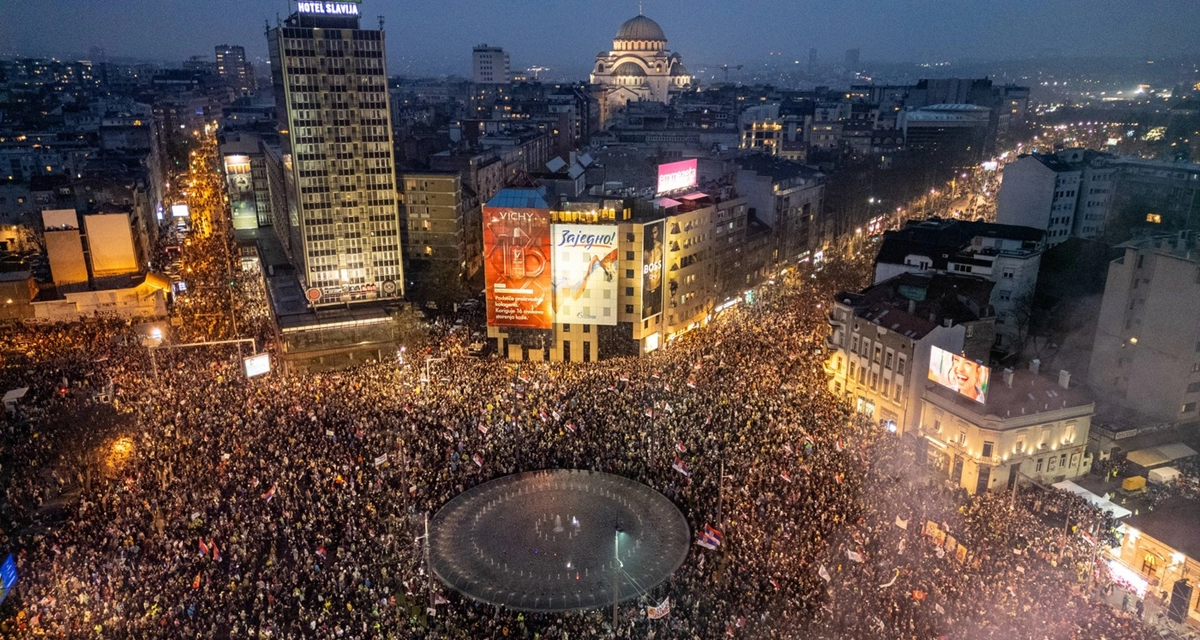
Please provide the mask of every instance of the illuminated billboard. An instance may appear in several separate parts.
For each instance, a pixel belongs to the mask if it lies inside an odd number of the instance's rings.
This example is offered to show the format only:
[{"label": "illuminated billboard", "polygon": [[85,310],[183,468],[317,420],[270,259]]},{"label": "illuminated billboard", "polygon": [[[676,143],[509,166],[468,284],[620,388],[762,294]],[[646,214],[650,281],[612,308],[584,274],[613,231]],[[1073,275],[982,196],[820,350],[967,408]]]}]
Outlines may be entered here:
[{"label": "illuminated billboard", "polygon": [[230,203],[233,225],[234,229],[251,229],[257,227],[257,207],[254,190],[249,156],[243,155],[226,155],[224,161],[228,196]]},{"label": "illuminated billboard", "polygon": [[269,373],[271,369],[270,361],[270,357],[268,353],[262,353],[244,358],[244,369],[246,377],[250,378]]},{"label": "illuminated billboard", "polygon": [[660,221],[643,226],[642,298],[642,319],[645,320],[662,312],[663,304],[663,288],[664,248],[663,241],[664,223]]},{"label": "illuminated billboard", "polygon": [[990,369],[982,365],[934,346],[931,350],[928,378],[933,381],[963,396],[981,403],[985,403],[989,385]]},{"label": "illuminated billboard", "polygon": [[696,186],[698,178],[698,164],[696,158],[662,165],[658,165],[658,185],[657,192],[660,194]]},{"label": "illuminated billboard", "polygon": [[171,214],[173,218],[186,218],[190,217],[189,209],[187,204],[173,204],[171,207]]},{"label": "illuminated billboard", "polygon": [[334,2],[308,1],[301,1],[297,3],[297,12],[301,14],[312,15],[351,16],[356,17],[360,15],[359,3],[355,1],[348,2],[344,1]]},{"label": "illuminated billboard", "polygon": [[618,266],[617,225],[554,224],[552,228],[552,281],[555,322],[568,324],[617,325],[616,304],[617,300]]},{"label": "illuminated billboard", "polygon": [[487,321],[490,326],[537,329],[550,329],[553,322],[551,307],[552,289],[550,214],[549,209],[499,207],[483,207],[483,245],[485,261],[485,292],[487,304]]}]

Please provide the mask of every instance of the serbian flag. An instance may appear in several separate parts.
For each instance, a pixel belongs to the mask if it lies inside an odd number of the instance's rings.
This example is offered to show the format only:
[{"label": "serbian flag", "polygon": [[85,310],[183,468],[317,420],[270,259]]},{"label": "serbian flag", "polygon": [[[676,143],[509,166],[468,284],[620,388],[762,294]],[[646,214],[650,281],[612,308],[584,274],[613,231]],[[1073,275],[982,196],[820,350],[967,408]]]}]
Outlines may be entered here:
[{"label": "serbian flag", "polygon": [[645,414],[648,418],[649,417],[653,418],[653,409],[649,407],[645,409]]},{"label": "serbian flag", "polygon": [[687,450],[686,446],[680,442],[677,442],[675,446],[677,452],[681,453],[685,453]]},{"label": "serbian flag", "polygon": [[718,546],[705,536],[701,536],[696,539],[695,544],[711,550],[715,550]]},{"label": "serbian flag", "polygon": [[192,584],[192,589],[198,589],[201,583],[201,574],[198,572],[195,577]]},{"label": "serbian flag", "polygon": [[547,422],[547,414],[543,411],[539,411],[538,414],[539,417],[543,423]]},{"label": "serbian flag", "polygon": [[723,534],[718,530],[712,527],[706,523],[704,527],[706,535],[717,541],[718,546],[723,540]]},{"label": "serbian flag", "polygon": [[327,558],[327,553],[326,549],[322,546],[318,546],[316,550],[316,554],[323,560]]},{"label": "serbian flag", "polygon": [[783,448],[788,455],[793,455],[794,451],[790,444],[785,444],[784,443]]},{"label": "serbian flag", "polygon": [[771,579],[770,581],[776,591],[779,591],[780,587],[779,583],[776,579]]},{"label": "serbian flag", "polygon": [[696,388],[696,384],[694,380],[692,379],[688,379],[686,383],[689,388]]},{"label": "serbian flag", "polygon": [[836,450],[837,452],[841,452],[843,450],[842,439],[838,438],[836,442]]},{"label": "serbian flag", "polygon": [[483,463],[483,457],[477,453],[472,456],[473,461],[478,467],[482,467]]},{"label": "serbian flag", "polygon": [[568,421],[565,425],[566,429],[570,432],[572,433],[576,433],[577,428],[575,424],[572,422]]},{"label": "serbian flag", "polygon": [[433,601],[435,606],[438,605],[449,604],[449,601],[439,593],[434,595]]},{"label": "serbian flag", "polygon": [[211,545],[213,556],[214,562],[220,562],[220,556],[219,549],[215,540],[211,540]]},{"label": "serbian flag", "polygon": [[690,473],[687,468],[683,460],[677,457],[672,465],[673,469],[677,471],[686,476],[690,476]]},{"label": "serbian flag", "polygon": [[627,383],[629,380],[628,376],[622,375],[619,378],[620,382]]},{"label": "serbian flag", "polygon": [[202,538],[198,539],[199,548],[201,555],[205,556],[209,554],[210,550],[208,546]]},{"label": "serbian flag", "polygon": [[790,474],[785,470],[780,472],[780,477],[785,481],[789,483],[789,484],[792,483],[792,479],[790,478]]},{"label": "serbian flag", "polygon": [[262,498],[269,502],[272,500],[276,493],[277,487],[277,483],[272,485],[272,486],[267,492],[262,495]]}]

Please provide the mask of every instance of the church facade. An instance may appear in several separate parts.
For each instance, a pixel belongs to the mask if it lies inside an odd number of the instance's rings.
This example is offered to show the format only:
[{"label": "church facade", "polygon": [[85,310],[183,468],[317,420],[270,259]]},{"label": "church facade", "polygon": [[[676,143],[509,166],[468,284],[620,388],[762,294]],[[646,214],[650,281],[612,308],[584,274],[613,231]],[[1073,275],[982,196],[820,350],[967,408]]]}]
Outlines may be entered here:
[{"label": "church facade", "polygon": [[691,86],[692,79],[677,53],[672,53],[666,49],[667,40],[660,26],[651,19],[640,14],[622,24],[615,37],[611,51],[599,53],[591,77],[592,83],[603,87],[602,119],[608,121],[608,115],[632,101],[649,101],[669,103],[672,94]]}]

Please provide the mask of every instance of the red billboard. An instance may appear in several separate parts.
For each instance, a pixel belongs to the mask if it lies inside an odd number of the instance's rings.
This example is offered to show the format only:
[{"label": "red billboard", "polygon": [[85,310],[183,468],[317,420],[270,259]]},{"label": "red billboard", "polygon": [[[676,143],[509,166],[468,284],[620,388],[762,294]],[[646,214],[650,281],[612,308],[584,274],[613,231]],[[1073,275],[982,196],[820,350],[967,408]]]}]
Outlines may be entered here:
[{"label": "red billboard", "polygon": [[658,182],[657,193],[662,194],[668,192],[684,189],[696,186],[698,181],[698,161],[693,159],[658,165]]},{"label": "red billboard", "polygon": [[552,273],[551,264],[551,218],[549,209],[494,207],[483,207],[484,228],[483,239],[488,326],[539,329],[551,329],[553,321],[551,302]]}]

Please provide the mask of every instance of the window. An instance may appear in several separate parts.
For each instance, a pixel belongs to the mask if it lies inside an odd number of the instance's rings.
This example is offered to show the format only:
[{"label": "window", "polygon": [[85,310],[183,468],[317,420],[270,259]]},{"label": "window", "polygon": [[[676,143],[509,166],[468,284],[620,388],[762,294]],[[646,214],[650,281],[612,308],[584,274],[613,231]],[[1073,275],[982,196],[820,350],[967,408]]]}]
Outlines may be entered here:
[{"label": "window", "polygon": [[1015,273],[1014,269],[1010,268],[1005,268],[1002,273],[1002,277],[1007,279],[1011,279],[1015,277]]},{"label": "window", "polygon": [[904,354],[899,355],[896,370],[897,374],[901,375],[905,374],[906,358]]},{"label": "window", "polygon": [[884,367],[889,370],[893,368],[892,367],[894,356],[894,350],[888,349],[885,356]]},{"label": "window", "polygon": [[941,433],[941,425],[940,420],[935,420],[934,423],[934,431],[937,433]]},{"label": "window", "polygon": [[1015,449],[1016,453],[1023,453],[1025,448],[1025,437],[1023,433],[1017,436],[1015,444]]},{"label": "window", "polygon": [[840,355],[835,358],[834,365],[834,369],[840,372],[842,368],[842,358]]},{"label": "window", "polygon": [[875,372],[871,372],[870,377],[870,388],[874,391],[877,387],[878,383],[878,374]]},{"label": "window", "polygon": [[634,305],[630,304],[626,304],[625,307],[625,312],[630,314],[634,313]]},{"label": "window", "polygon": [[634,288],[632,287],[626,287],[625,290],[625,295],[628,296],[633,296],[634,294]]},{"label": "window", "polygon": [[563,332],[569,333],[571,330],[571,325],[569,324],[563,324]]},{"label": "window", "polygon": [[849,360],[849,365],[848,378],[853,379],[857,371],[857,365],[854,359]]},{"label": "window", "polygon": [[1011,291],[1007,290],[1000,290],[998,293],[998,301],[1009,301],[1011,298]]},{"label": "window", "polygon": [[1193,382],[1188,385],[1187,390],[1188,393],[1192,393],[1200,391],[1200,382]]},{"label": "window", "polygon": [[874,350],[874,362],[878,364],[882,362],[882,348],[880,344],[876,344]]},{"label": "window", "polygon": [[1057,457],[1052,456],[1048,458],[1047,464],[1046,471],[1049,472],[1053,471],[1056,467]]},{"label": "window", "polygon": [[1139,255],[1137,260],[1136,267],[1137,268],[1139,269],[1143,267],[1144,261],[1144,255]]},{"label": "window", "polygon": [[882,385],[882,396],[886,399],[890,394],[891,390],[890,385],[890,380],[884,378]]},{"label": "window", "polygon": [[1036,472],[1041,472],[1043,468],[1044,459],[1039,458],[1036,462]]},{"label": "window", "polygon": [[898,403],[901,399],[903,390],[903,383],[897,382],[895,386],[895,399]]},{"label": "window", "polygon": [[851,352],[856,353],[858,352],[859,344],[859,337],[856,333],[852,337],[851,348]]},{"label": "window", "polygon": [[957,443],[961,445],[965,445],[967,439],[967,435],[965,431],[961,430],[959,431]]},{"label": "window", "polygon": [[1197,402],[1190,402],[1183,405],[1181,412],[1184,413],[1190,413],[1196,410]]},{"label": "window", "polygon": [[983,444],[981,456],[982,454],[982,458],[989,459],[993,456],[994,450],[994,442],[986,441]]}]

